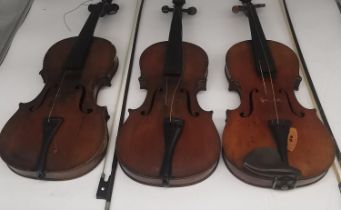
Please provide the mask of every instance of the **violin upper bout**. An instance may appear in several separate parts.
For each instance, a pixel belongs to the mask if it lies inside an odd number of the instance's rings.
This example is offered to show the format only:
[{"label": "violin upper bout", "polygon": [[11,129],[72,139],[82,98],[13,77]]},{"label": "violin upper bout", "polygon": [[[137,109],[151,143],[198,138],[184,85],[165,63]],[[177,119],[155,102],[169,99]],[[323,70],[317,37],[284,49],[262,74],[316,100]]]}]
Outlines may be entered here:
[{"label": "violin upper bout", "polygon": [[240,92],[241,88],[239,82],[235,80],[232,78],[230,73],[226,65],[225,70],[225,74],[227,79],[229,83],[229,85],[228,89],[231,91],[235,91]]},{"label": "violin upper bout", "polygon": [[50,79],[57,78],[59,78],[63,68],[63,66],[72,48],[75,41],[76,41],[76,37],[71,37],[62,40],[56,43],[49,48],[44,58],[43,63],[43,67],[40,73],[45,83],[50,82]]},{"label": "violin upper bout", "polygon": [[107,77],[110,81],[118,69],[118,67],[119,63],[117,55],[115,46],[109,41],[105,39],[96,37],[94,37],[89,52],[87,59],[84,65],[84,72],[89,71],[94,71],[96,75],[100,75],[102,77]]}]

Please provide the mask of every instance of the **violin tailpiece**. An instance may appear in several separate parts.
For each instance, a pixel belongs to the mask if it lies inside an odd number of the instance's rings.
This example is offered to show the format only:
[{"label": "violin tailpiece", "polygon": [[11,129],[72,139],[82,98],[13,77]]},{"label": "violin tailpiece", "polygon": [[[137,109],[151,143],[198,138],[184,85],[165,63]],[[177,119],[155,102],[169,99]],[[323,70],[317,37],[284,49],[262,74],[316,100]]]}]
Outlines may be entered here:
[{"label": "violin tailpiece", "polygon": [[184,126],[184,120],[177,118],[165,118],[164,121],[164,134],[165,150],[162,164],[160,172],[160,176],[162,177],[162,181],[164,186],[168,186],[169,184],[169,178],[171,175],[172,161],[175,147],[178,140],[180,136]]},{"label": "violin tailpiece", "polygon": [[287,120],[282,120],[278,119],[280,120],[272,120],[268,121],[268,124],[271,131],[273,137],[276,143],[278,151],[283,162],[287,163],[288,165],[287,143],[289,132],[291,126],[291,122]]},{"label": "violin tailpiece", "polygon": [[37,170],[38,178],[43,179],[45,176],[46,158],[47,160],[48,151],[50,147],[50,145],[55,134],[59,128],[63,121],[63,118],[57,117],[52,117],[48,118],[45,118],[43,122],[43,140],[42,145],[39,156],[38,157],[37,166]]}]

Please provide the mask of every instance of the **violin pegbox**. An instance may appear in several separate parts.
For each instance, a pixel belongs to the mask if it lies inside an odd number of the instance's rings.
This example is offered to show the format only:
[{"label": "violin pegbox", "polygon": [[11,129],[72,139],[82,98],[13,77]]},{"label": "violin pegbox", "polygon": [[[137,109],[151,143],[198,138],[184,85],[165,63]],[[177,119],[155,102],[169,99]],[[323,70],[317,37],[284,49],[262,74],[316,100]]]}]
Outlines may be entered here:
[{"label": "violin pegbox", "polygon": [[255,9],[258,8],[264,7],[267,5],[263,4],[252,4],[251,2],[250,0],[242,0],[240,1],[244,4],[242,5],[236,5],[232,7],[233,14],[234,12],[235,14],[241,12],[247,13],[245,12],[247,12],[247,8],[246,8],[248,4],[251,4],[251,7],[252,5]]},{"label": "violin pegbox", "polygon": [[[89,12],[91,12],[102,7],[102,10],[100,14],[100,17],[105,17],[103,16],[109,15],[116,14],[119,9],[119,5],[111,2],[114,0],[102,0],[102,1],[96,4],[90,4],[88,7]],[[103,8],[102,6],[103,4]]]},{"label": "violin pegbox", "polygon": [[173,0],[174,8],[173,8],[166,5],[162,7],[162,12],[164,13],[173,12],[175,7],[176,8],[180,8],[182,12],[184,12],[188,14],[189,15],[195,15],[197,13],[197,9],[195,7],[191,7],[184,9],[182,8],[185,3],[185,0]]},{"label": "violin pegbox", "polygon": [[239,0],[244,4],[251,3],[252,0]]}]

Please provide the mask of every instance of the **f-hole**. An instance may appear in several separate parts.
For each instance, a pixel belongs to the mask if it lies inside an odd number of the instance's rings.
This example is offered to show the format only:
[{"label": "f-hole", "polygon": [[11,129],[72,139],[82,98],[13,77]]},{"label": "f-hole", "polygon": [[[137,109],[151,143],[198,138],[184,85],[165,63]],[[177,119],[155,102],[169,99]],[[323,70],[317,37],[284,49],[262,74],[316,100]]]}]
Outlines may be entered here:
[{"label": "f-hole", "polygon": [[258,89],[252,89],[254,90],[250,91],[248,99],[248,110],[245,111],[247,112],[243,111],[240,114],[241,117],[246,118],[244,117],[248,117],[252,114],[253,110],[253,95],[254,93],[258,93]]}]

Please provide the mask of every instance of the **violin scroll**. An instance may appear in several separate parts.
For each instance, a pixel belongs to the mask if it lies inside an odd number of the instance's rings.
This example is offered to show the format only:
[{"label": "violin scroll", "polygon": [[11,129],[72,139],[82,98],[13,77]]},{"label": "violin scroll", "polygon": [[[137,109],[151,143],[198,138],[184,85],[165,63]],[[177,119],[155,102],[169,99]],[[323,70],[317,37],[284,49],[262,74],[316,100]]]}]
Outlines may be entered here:
[{"label": "violin scroll", "polygon": [[[88,6],[88,10],[89,12],[93,12],[96,9],[102,9],[101,14],[100,12],[100,17],[105,17],[103,16],[109,15],[116,14],[119,9],[119,5],[112,3],[112,0],[102,0],[102,2],[95,4],[91,4]],[[103,4],[103,8],[102,6]]]},{"label": "violin scroll", "polygon": [[[181,11],[187,13],[189,15],[195,15],[197,13],[197,9],[194,7],[188,7],[190,8],[182,9],[181,10]],[[161,10],[162,10],[163,13],[167,13],[175,11],[173,10],[175,9],[166,5],[164,6],[163,6]],[[184,3],[182,4],[183,3],[175,4],[174,2],[175,6],[181,5],[179,6],[182,7]],[[185,2],[184,0],[182,1]]]},{"label": "violin scroll", "polygon": [[[245,12],[246,10],[245,6],[237,5],[236,5],[232,7],[232,12],[236,14],[240,12]],[[266,4],[254,4],[254,7],[257,8],[261,8],[266,6]]]}]

